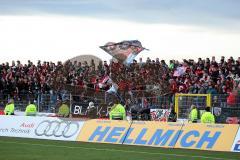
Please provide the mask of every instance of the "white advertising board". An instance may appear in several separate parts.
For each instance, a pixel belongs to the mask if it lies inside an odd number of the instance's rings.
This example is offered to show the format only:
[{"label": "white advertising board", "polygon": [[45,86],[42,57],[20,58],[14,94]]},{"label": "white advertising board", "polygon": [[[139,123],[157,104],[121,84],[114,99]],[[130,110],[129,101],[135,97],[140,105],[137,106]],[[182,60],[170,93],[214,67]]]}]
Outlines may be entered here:
[{"label": "white advertising board", "polygon": [[[56,113],[48,113],[42,112],[38,112],[37,111],[36,116],[40,116],[51,117],[56,117]],[[25,112],[21,111],[14,111],[14,115],[17,116],[25,116]]]},{"label": "white advertising board", "polygon": [[43,139],[60,140],[71,141],[75,141],[84,123],[83,121],[72,121],[74,120],[69,121],[65,119],[61,119],[56,117],[38,117],[16,116],[0,116],[0,136],[17,137],[30,138]]},{"label": "white advertising board", "polygon": [[235,152],[240,152],[240,127],[236,136],[232,147],[232,151]]}]

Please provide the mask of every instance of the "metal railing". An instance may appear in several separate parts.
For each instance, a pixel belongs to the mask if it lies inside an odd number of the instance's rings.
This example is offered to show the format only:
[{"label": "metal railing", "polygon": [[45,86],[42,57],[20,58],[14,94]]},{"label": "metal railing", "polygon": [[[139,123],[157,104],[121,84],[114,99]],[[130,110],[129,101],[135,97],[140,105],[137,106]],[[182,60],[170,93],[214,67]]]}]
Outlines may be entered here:
[{"label": "metal railing", "polygon": [[[86,113],[85,112],[88,106],[89,102],[94,102],[95,106],[99,106],[107,108],[111,100],[111,96],[104,93],[95,93],[73,94],[69,93],[65,91],[63,91],[56,93],[52,92],[49,94],[36,93],[34,94],[20,94],[13,96],[15,104],[15,110],[21,111],[25,111],[25,109],[29,102],[34,100],[37,107],[38,112],[58,113],[59,104],[59,100],[67,100],[68,105],[70,106],[70,110],[73,115],[75,105],[82,106],[82,113]],[[187,118],[189,111],[191,105],[193,104],[197,106],[204,107],[209,104],[206,103],[206,97],[202,97],[198,95],[194,95],[190,94],[193,96],[172,96],[170,95],[164,96],[140,97],[136,97],[136,95],[131,96],[127,96],[121,95],[125,101],[127,107],[127,111],[136,110],[141,110],[146,108],[153,109],[166,109],[173,108],[176,102],[176,98],[178,98],[178,104],[176,105],[183,107],[183,110],[179,111],[179,118]],[[225,108],[236,108],[240,107],[240,96],[229,97],[232,95],[216,94],[218,95],[211,95],[210,102],[211,107]],[[5,107],[11,95],[4,94],[0,94],[0,109]]]}]

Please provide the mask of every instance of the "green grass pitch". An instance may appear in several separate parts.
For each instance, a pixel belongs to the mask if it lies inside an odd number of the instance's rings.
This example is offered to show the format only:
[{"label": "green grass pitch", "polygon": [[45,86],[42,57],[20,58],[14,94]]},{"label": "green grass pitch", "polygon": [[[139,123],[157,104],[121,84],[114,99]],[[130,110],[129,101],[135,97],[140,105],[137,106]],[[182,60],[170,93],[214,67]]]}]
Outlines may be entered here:
[{"label": "green grass pitch", "polygon": [[197,150],[173,149],[168,149],[153,147],[133,146],[110,144],[98,144],[94,143],[74,142],[58,141],[46,140],[26,139],[20,138],[0,137],[0,160],[240,160],[240,153],[222,152],[203,151]]}]

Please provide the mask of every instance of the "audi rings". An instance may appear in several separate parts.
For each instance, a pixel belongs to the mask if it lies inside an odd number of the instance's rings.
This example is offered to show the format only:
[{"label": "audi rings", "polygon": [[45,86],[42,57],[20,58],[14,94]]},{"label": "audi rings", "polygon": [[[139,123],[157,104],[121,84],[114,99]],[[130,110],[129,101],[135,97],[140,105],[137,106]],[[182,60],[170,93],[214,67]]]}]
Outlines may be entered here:
[{"label": "audi rings", "polygon": [[52,136],[57,137],[61,137],[68,138],[74,136],[79,130],[79,124],[77,122],[67,121],[55,121],[45,120],[38,124],[37,128],[35,130],[35,134],[38,136],[48,136],[48,137]]}]

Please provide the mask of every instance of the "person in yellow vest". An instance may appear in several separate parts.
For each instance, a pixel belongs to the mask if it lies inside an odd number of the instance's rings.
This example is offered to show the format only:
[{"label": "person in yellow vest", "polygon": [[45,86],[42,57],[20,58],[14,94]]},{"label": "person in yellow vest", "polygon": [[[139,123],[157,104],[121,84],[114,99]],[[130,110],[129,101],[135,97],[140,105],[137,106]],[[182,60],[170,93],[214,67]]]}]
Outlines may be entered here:
[{"label": "person in yellow vest", "polygon": [[7,115],[14,115],[14,108],[15,110],[14,104],[14,100],[13,99],[9,99],[9,100],[6,106],[5,105],[4,114]]},{"label": "person in yellow vest", "polygon": [[192,104],[191,109],[189,116],[189,121],[193,123],[197,123],[198,117],[198,111],[195,105],[193,105]]},{"label": "person in yellow vest", "polygon": [[70,110],[68,105],[67,104],[67,100],[64,100],[59,108],[58,112],[58,116],[61,117],[66,117],[64,118],[69,117],[70,113]]},{"label": "person in yellow vest", "polygon": [[215,123],[215,119],[214,115],[210,112],[210,107],[206,107],[205,110],[206,111],[202,114],[201,119],[201,123]]},{"label": "person in yellow vest", "polygon": [[124,106],[117,101],[118,102],[115,102],[110,111],[109,116],[110,120],[125,120],[126,118],[126,112]]},{"label": "person in yellow vest", "polygon": [[34,101],[32,102],[31,100],[29,104],[26,108],[25,111],[25,115],[28,116],[36,116],[37,110],[37,108],[35,104],[34,105]]}]

